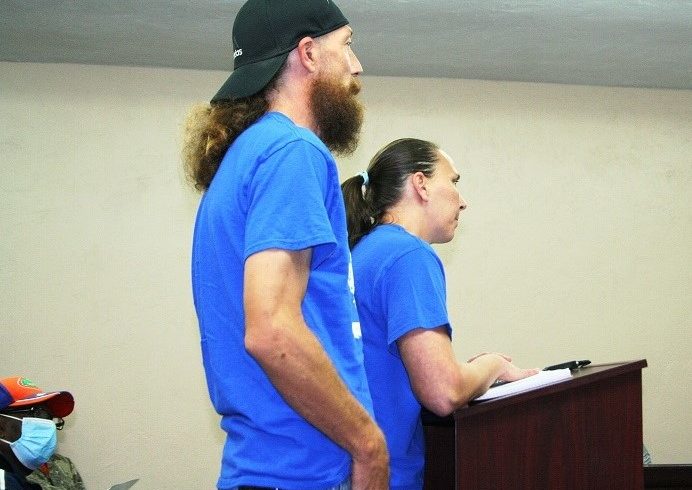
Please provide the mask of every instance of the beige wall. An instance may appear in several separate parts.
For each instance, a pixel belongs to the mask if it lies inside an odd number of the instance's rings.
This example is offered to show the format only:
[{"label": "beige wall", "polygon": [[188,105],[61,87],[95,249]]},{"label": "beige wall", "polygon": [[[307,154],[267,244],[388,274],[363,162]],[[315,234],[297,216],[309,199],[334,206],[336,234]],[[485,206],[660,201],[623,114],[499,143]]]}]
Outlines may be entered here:
[{"label": "beige wall", "polygon": [[[139,489],[211,488],[215,483],[223,437],[206,395],[189,284],[189,243],[198,196],[183,183],[178,154],[182,118],[190,105],[213,94],[226,73],[108,67],[0,63],[0,334],[0,375],[24,374],[45,388],[68,388],[78,403],[60,436],[60,451],[75,460],[90,488],[98,489],[125,479],[140,477]],[[369,111],[360,149],[350,159],[341,159],[343,179],[361,170],[378,147],[400,136],[432,138],[451,154],[462,174],[461,189],[469,204],[454,242],[437,248],[446,264],[455,351],[461,359],[483,350],[499,350],[512,354],[520,365],[537,366],[580,357],[597,362],[646,358],[650,365],[644,372],[644,437],[656,463],[692,463],[691,381],[692,213],[692,92],[621,89],[453,80],[366,78],[364,96]]]}]

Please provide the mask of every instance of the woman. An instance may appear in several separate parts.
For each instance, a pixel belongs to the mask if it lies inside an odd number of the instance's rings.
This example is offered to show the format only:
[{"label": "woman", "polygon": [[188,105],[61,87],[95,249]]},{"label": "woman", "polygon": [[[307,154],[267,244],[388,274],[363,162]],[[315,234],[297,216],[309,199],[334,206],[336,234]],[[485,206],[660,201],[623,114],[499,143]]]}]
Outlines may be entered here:
[{"label": "woman", "polygon": [[342,183],[347,212],[349,240],[352,251],[356,301],[362,330],[366,371],[374,405],[375,416],[386,437],[391,461],[391,489],[420,490],[423,484],[424,442],[420,413],[422,405],[437,415],[444,416],[484,393],[495,380],[516,380],[537,373],[536,369],[521,369],[513,365],[509,357],[495,353],[483,353],[462,364],[455,360],[451,342],[451,327],[446,310],[446,286],[443,266],[430,244],[449,242],[453,238],[460,214],[467,206],[456,187],[460,177],[450,157],[433,143],[416,139],[400,139],[386,146],[375,155],[366,171]]}]

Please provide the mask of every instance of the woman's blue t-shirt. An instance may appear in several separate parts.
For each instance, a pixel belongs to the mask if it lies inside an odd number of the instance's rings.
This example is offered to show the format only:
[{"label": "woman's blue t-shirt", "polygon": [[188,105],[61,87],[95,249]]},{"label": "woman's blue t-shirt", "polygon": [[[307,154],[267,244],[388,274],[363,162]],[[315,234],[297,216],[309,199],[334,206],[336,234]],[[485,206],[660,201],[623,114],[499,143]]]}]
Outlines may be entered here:
[{"label": "woman's blue t-shirt", "polygon": [[356,301],[363,335],[365,366],[376,418],[386,437],[391,462],[390,481],[392,490],[418,490],[422,489],[425,451],[423,430],[420,415],[421,407],[413,392],[406,369],[398,351],[397,340],[410,331],[419,328],[432,328],[446,326],[451,334],[446,305],[446,288],[444,272],[441,262],[430,245],[397,225],[378,225],[373,231],[361,239],[352,251]]}]

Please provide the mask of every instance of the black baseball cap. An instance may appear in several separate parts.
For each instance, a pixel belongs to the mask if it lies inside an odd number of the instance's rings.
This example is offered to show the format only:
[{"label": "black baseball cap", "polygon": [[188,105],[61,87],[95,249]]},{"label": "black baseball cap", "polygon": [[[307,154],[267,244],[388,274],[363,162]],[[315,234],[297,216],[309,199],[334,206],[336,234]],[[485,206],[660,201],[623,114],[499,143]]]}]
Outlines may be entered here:
[{"label": "black baseball cap", "polygon": [[349,23],[333,0],[248,0],[241,8],[236,17],[233,26],[234,71],[212,99],[212,102],[228,99],[236,99],[251,96],[261,91],[270,81],[283,65],[288,55],[305,36],[317,37],[327,34]]}]

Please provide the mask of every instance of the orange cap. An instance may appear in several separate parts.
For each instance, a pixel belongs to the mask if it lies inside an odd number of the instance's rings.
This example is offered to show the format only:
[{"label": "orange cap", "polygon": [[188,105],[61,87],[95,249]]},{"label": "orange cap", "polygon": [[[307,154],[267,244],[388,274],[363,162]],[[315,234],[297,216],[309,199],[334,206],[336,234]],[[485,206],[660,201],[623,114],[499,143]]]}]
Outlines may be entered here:
[{"label": "orange cap", "polygon": [[13,401],[8,406],[8,408],[14,408],[39,404],[45,404],[54,417],[64,417],[70,414],[74,408],[74,399],[71,393],[65,391],[45,392],[40,389],[30,379],[14,376],[0,379],[0,384],[6,388]]}]

